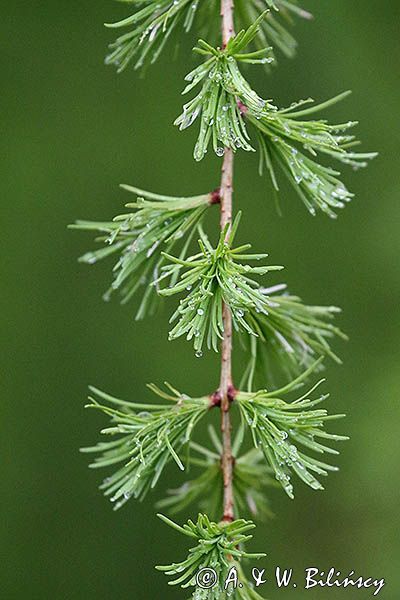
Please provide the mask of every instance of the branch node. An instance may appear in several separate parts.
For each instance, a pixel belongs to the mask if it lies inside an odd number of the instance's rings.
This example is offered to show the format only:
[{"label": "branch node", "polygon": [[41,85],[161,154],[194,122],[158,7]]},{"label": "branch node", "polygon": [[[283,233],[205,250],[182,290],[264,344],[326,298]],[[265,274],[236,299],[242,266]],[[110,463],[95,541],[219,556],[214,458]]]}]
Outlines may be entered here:
[{"label": "branch node", "polygon": [[221,189],[222,188],[218,187],[209,194],[210,199],[209,202],[210,205],[219,204],[221,203]]},{"label": "branch node", "polygon": [[209,408],[211,408],[220,407],[221,405],[222,400],[222,396],[219,390],[218,390],[209,396],[210,400]]},{"label": "branch node", "polygon": [[[209,402],[209,408],[221,407],[223,396],[219,389],[209,395],[210,404]],[[234,401],[238,393],[238,391],[231,383],[228,387],[226,396],[230,405]],[[226,413],[229,409],[229,407],[227,408],[224,407],[223,409]]]},{"label": "branch node", "polygon": [[232,403],[234,400],[238,392],[235,387],[232,384],[228,386],[227,392],[227,396],[230,403]]}]

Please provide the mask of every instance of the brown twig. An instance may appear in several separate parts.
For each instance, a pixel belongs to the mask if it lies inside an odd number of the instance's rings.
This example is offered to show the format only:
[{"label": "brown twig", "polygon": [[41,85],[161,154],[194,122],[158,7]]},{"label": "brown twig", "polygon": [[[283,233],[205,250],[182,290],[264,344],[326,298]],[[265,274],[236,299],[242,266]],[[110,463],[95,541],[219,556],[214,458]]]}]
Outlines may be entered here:
[{"label": "brown twig", "polygon": [[[231,365],[232,353],[232,315],[227,305],[223,305],[223,314],[224,332],[221,349],[221,372],[219,392],[221,399],[220,405],[221,409],[221,424],[223,449],[221,461],[223,477],[224,495],[223,520],[229,522],[234,520],[233,471],[233,462],[231,436],[231,421],[229,411],[234,389],[232,382],[232,369]],[[233,153],[231,149],[225,148],[220,190],[221,204],[221,230],[232,223],[233,167]],[[230,38],[234,36],[234,0],[221,0],[221,24],[223,48],[227,44]]]},{"label": "brown twig", "polygon": [[230,39],[235,35],[234,26],[234,0],[221,0],[221,1],[222,37],[223,47],[225,47]]}]

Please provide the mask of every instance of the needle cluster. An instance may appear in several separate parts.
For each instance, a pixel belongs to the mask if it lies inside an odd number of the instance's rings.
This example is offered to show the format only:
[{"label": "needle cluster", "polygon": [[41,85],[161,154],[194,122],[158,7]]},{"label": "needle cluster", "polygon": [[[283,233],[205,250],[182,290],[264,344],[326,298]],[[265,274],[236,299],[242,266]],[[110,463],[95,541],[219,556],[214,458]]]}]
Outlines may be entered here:
[{"label": "needle cluster", "polygon": [[[213,41],[219,40],[219,0],[119,0],[134,7],[134,12],[126,18],[113,23],[106,23],[107,28],[124,31],[109,47],[106,64],[114,65],[120,73],[131,63],[138,69],[156,62],[175,31],[180,30],[188,34],[195,21],[198,26],[198,31],[208,34]],[[289,31],[295,17],[310,19],[311,14],[299,7],[296,0],[235,0],[237,16],[240,28],[248,28],[264,9],[270,10],[260,32],[260,43],[266,46],[272,44],[288,57],[293,57],[297,46],[296,40]]]}]

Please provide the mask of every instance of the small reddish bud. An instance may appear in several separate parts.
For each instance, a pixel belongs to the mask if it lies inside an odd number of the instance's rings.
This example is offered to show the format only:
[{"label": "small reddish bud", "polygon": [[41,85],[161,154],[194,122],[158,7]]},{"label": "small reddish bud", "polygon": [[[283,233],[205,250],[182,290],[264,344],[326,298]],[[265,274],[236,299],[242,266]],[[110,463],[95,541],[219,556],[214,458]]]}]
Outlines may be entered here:
[{"label": "small reddish bud", "polygon": [[227,395],[230,402],[233,402],[237,394],[237,391],[233,385],[230,385],[228,388]]},{"label": "small reddish bud", "polygon": [[219,407],[221,404],[222,398],[221,394],[218,389],[217,391],[210,395],[210,408]]},{"label": "small reddish bud", "polygon": [[210,204],[212,205],[221,203],[221,190],[220,188],[216,188],[215,190],[210,193]]},{"label": "small reddish bud", "polygon": [[248,109],[239,99],[237,102],[237,105],[240,111],[241,115],[245,115],[248,111]]}]

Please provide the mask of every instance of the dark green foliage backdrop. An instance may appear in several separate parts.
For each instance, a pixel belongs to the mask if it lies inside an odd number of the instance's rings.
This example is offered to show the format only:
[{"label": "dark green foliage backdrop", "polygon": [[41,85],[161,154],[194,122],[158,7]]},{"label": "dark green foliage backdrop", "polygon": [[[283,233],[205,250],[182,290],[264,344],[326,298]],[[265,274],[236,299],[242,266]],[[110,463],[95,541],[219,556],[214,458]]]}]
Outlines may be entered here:
[{"label": "dark green foliage backdrop", "polygon": [[[1,506],[1,597],[10,599],[137,599],[186,597],[177,590],[168,589],[162,575],[153,571],[152,564],[183,558],[178,536],[155,520],[151,497],[142,505],[131,503],[116,515],[97,491],[98,473],[89,472],[77,447],[94,441],[103,417],[82,410],[88,382],[124,397],[142,399],[147,381],[161,382],[166,378],[190,393],[207,392],[216,386],[217,357],[195,359],[185,342],[166,342],[166,314],[141,324],[133,323],[133,307],[102,303],[101,294],[107,283],[107,266],[88,267],[76,264],[76,257],[91,246],[88,236],[66,231],[66,224],[77,218],[107,218],[118,212],[126,197],[116,186],[120,181],[176,195],[206,191],[218,185],[218,159],[210,158],[199,166],[191,158],[194,131],[182,135],[170,124],[180,111],[182,79],[192,63],[187,42],[178,61],[169,62],[166,54],[142,81],[130,70],[118,78],[112,68],[104,68],[101,60],[110,36],[101,23],[125,12],[108,0],[43,2],[37,3],[3,2],[0,26],[1,76],[2,300]],[[331,112],[332,116],[361,119],[359,134],[366,149],[382,153],[365,173],[348,173],[347,180],[358,196],[335,223],[324,217],[311,218],[290,190],[281,201],[285,219],[277,217],[265,180],[255,177],[256,159],[241,155],[237,162],[236,205],[244,210],[241,241],[253,238],[256,251],[269,250],[272,262],[286,264],[285,281],[309,303],[338,303],[345,309],[341,322],[351,342],[337,346],[345,362],[344,367],[328,366],[332,408],[349,413],[341,428],[352,436],[340,459],[341,473],[330,478],[325,493],[314,493],[299,484],[295,504],[278,489],[270,494],[276,519],[259,528],[253,548],[269,553],[265,566],[331,567],[389,579],[382,597],[396,600],[399,587],[399,367],[399,152],[398,108],[400,104],[398,27],[400,14],[398,3],[390,0],[320,2],[304,0],[304,5],[315,13],[317,21],[297,26],[300,50],[296,61],[280,60],[280,69],[254,83],[265,97],[274,97],[283,104],[311,95],[320,100],[352,87],[355,95]],[[321,591],[276,591],[266,588],[270,598],[322,598]],[[322,591],[325,599],[369,597],[364,591]]]}]

